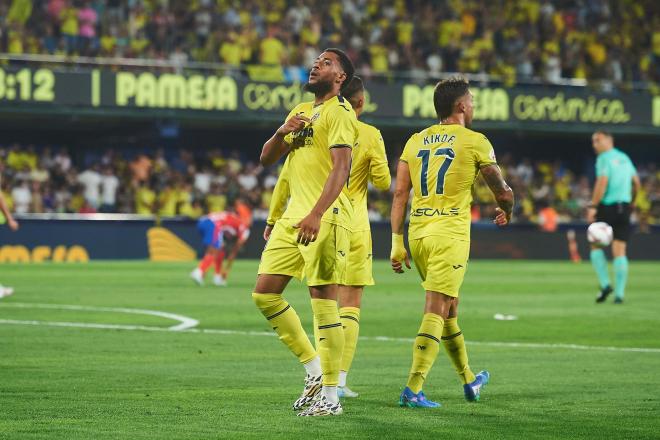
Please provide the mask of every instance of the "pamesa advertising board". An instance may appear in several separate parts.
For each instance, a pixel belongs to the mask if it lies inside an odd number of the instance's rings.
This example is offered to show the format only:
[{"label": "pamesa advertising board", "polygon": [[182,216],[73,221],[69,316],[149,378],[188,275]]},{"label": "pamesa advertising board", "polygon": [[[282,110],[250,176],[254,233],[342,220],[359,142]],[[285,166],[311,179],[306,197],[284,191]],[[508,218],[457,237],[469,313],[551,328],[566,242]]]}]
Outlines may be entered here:
[{"label": "pamesa advertising board", "polygon": [[[310,98],[298,83],[288,84],[253,82],[224,75],[187,73],[183,74],[101,70],[77,71],[62,71],[45,68],[0,68],[0,109],[6,113],[18,109],[29,112],[57,111],[72,114],[95,114],[143,117],[211,118],[216,122],[224,118],[235,121],[239,118],[246,123],[278,121],[299,102]],[[652,134],[660,132],[660,98],[644,92],[599,93],[583,87],[521,86],[507,88],[498,86],[484,87],[475,84],[472,89],[475,100],[475,123],[493,128],[536,129],[588,131],[596,127],[604,127],[616,131],[633,131]],[[367,102],[364,117],[381,126],[415,126],[427,124],[435,119],[433,104],[433,85],[367,82]]]}]

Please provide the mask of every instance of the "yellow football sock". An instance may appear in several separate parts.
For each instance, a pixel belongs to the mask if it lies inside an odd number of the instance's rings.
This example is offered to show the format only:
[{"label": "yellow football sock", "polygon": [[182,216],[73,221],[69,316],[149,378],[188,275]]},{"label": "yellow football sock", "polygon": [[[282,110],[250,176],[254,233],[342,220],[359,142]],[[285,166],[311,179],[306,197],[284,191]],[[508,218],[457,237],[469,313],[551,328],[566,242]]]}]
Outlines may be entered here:
[{"label": "yellow football sock", "polygon": [[319,344],[319,338],[318,321],[316,315],[313,315],[313,330],[315,345],[317,353],[320,347]]},{"label": "yellow football sock", "polygon": [[256,305],[279,336],[279,338],[303,364],[308,362],[315,358],[317,354],[301,324],[300,320],[296,312],[280,294],[262,293],[253,293],[252,297]]},{"label": "yellow football sock", "polygon": [[443,330],[443,318],[439,315],[431,313],[425,313],[419,331],[414,343],[413,350],[413,360],[407,385],[414,393],[419,393],[428,374],[439,352],[440,340]]},{"label": "yellow football sock", "polygon": [[472,382],[476,379],[474,374],[468,364],[468,359],[464,337],[457,323],[457,318],[450,318],[444,321],[444,327],[442,335],[442,341],[446,351],[464,385]]},{"label": "yellow football sock", "polygon": [[352,363],[355,354],[359,331],[360,308],[356,307],[340,307],[339,313],[344,333],[344,340],[345,342],[340,365],[340,371],[348,372]]},{"label": "yellow football sock", "polygon": [[318,346],[318,353],[321,360],[321,366],[323,374],[323,386],[337,386],[339,381],[339,369],[342,353],[344,346],[344,337],[337,307],[337,302],[334,300],[312,298],[311,303],[313,312],[316,319],[319,339]]}]

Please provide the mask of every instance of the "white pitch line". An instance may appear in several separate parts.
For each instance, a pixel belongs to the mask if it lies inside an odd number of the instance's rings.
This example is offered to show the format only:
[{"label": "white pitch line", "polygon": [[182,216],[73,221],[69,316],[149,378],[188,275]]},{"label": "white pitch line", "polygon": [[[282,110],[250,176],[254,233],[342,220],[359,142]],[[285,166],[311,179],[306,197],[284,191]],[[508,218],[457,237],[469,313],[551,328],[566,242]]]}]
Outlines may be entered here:
[{"label": "white pitch line", "polygon": [[[166,332],[212,334],[269,337],[277,336],[273,332],[263,331],[248,331],[221,329],[208,329],[192,328],[176,331],[171,328],[135,325],[128,325],[70,322],[0,319],[0,325],[23,325],[80,328],[103,329],[134,331]],[[623,352],[648,353],[660,353],[660,348],[621,347],[607,346],[596,346],[569,344],[554,344],[511,342],[485,341],[467,341],[468,344],[495,347],[544,349],[560,349],[577,350]],[[412,343],[415,339],[409,338],[378,336],[373,337],[361,335],[360,340],[383,342],[393,342]]]},{"label": "white pitch line", "polygon": [[168,328],[168,330],[175,331],[181,331],[190,329],[195,327],[200,323],[197,320],[184,316],[176,314],[158,311],[142,309],[101,307],[77,305],[53,304],[25,303],[12,303],[0,303],[0,307],[8,307],[28,309],[44,309],[67,310],[106,312],[134,314],[149,315],[179,321],[179,324]]}]

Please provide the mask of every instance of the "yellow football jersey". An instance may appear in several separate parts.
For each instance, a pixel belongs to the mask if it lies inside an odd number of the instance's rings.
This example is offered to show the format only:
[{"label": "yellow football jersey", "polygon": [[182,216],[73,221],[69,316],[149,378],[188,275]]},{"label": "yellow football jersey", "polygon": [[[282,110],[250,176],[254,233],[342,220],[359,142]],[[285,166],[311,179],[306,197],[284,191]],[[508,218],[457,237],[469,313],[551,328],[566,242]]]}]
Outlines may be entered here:
[{"label": "yellow football jersey", "polygon": [[[333,166],[330,151],[333,147],[344,147],[353,148],[358,137],[357,118],[349,102],[340,96],[336,96],[315,107],[313,102],[306,102],[298,105],[287,115],[287,120],[297,114],[305,116],[312,121],[301,130],[287,135],[284,140],[292,147],[287,159],[288,164],[290,195],[290,201],[282,217],[284,219],[301,219],[308,215],[319,199]],[[339,196],[323,216],[322,220],[348,228],[351,224],[353,213],[347,186],[345,186]]]},{"label": "yellow football jersey", "polygon": [[481,166],[496,163],[493,147],[484,135],[457,124],[437,124],[412,135],[405,147],[400,159],[408,163],[414,193],[411,208],[409,232],[409,240],[435,235],[449,236],[457,239],[470,240],[470,210],[472,198],[471,189]]},{"label": "yellow football jersey", "polygon": [[387,190],[391,183],[391,176],[389,171],[383,138],[379,130],[368,124],[358,121],[358,142],[353,151],[352,163],[348,189],[354,210],[354,216],[350,230],[355,231],[369,230],[369,223],[367,202],[368,182],[370,179],[375,187],[381,190]]}]

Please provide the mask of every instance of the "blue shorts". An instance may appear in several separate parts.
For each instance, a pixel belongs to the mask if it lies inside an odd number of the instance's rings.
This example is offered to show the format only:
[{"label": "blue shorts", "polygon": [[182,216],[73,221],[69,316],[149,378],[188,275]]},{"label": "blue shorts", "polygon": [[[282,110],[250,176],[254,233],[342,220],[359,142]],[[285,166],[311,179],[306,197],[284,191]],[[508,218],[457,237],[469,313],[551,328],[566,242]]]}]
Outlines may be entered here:
[{"label": "blue shorts", "polygon": [[221,249],[223,246],[223,234],[215,234],[215,223],[211,220],[207,218],[203,218],[198,221],[197,226],[198,231],[202,238],[202,243],[205,247],[212,246],[217,249]]}]

